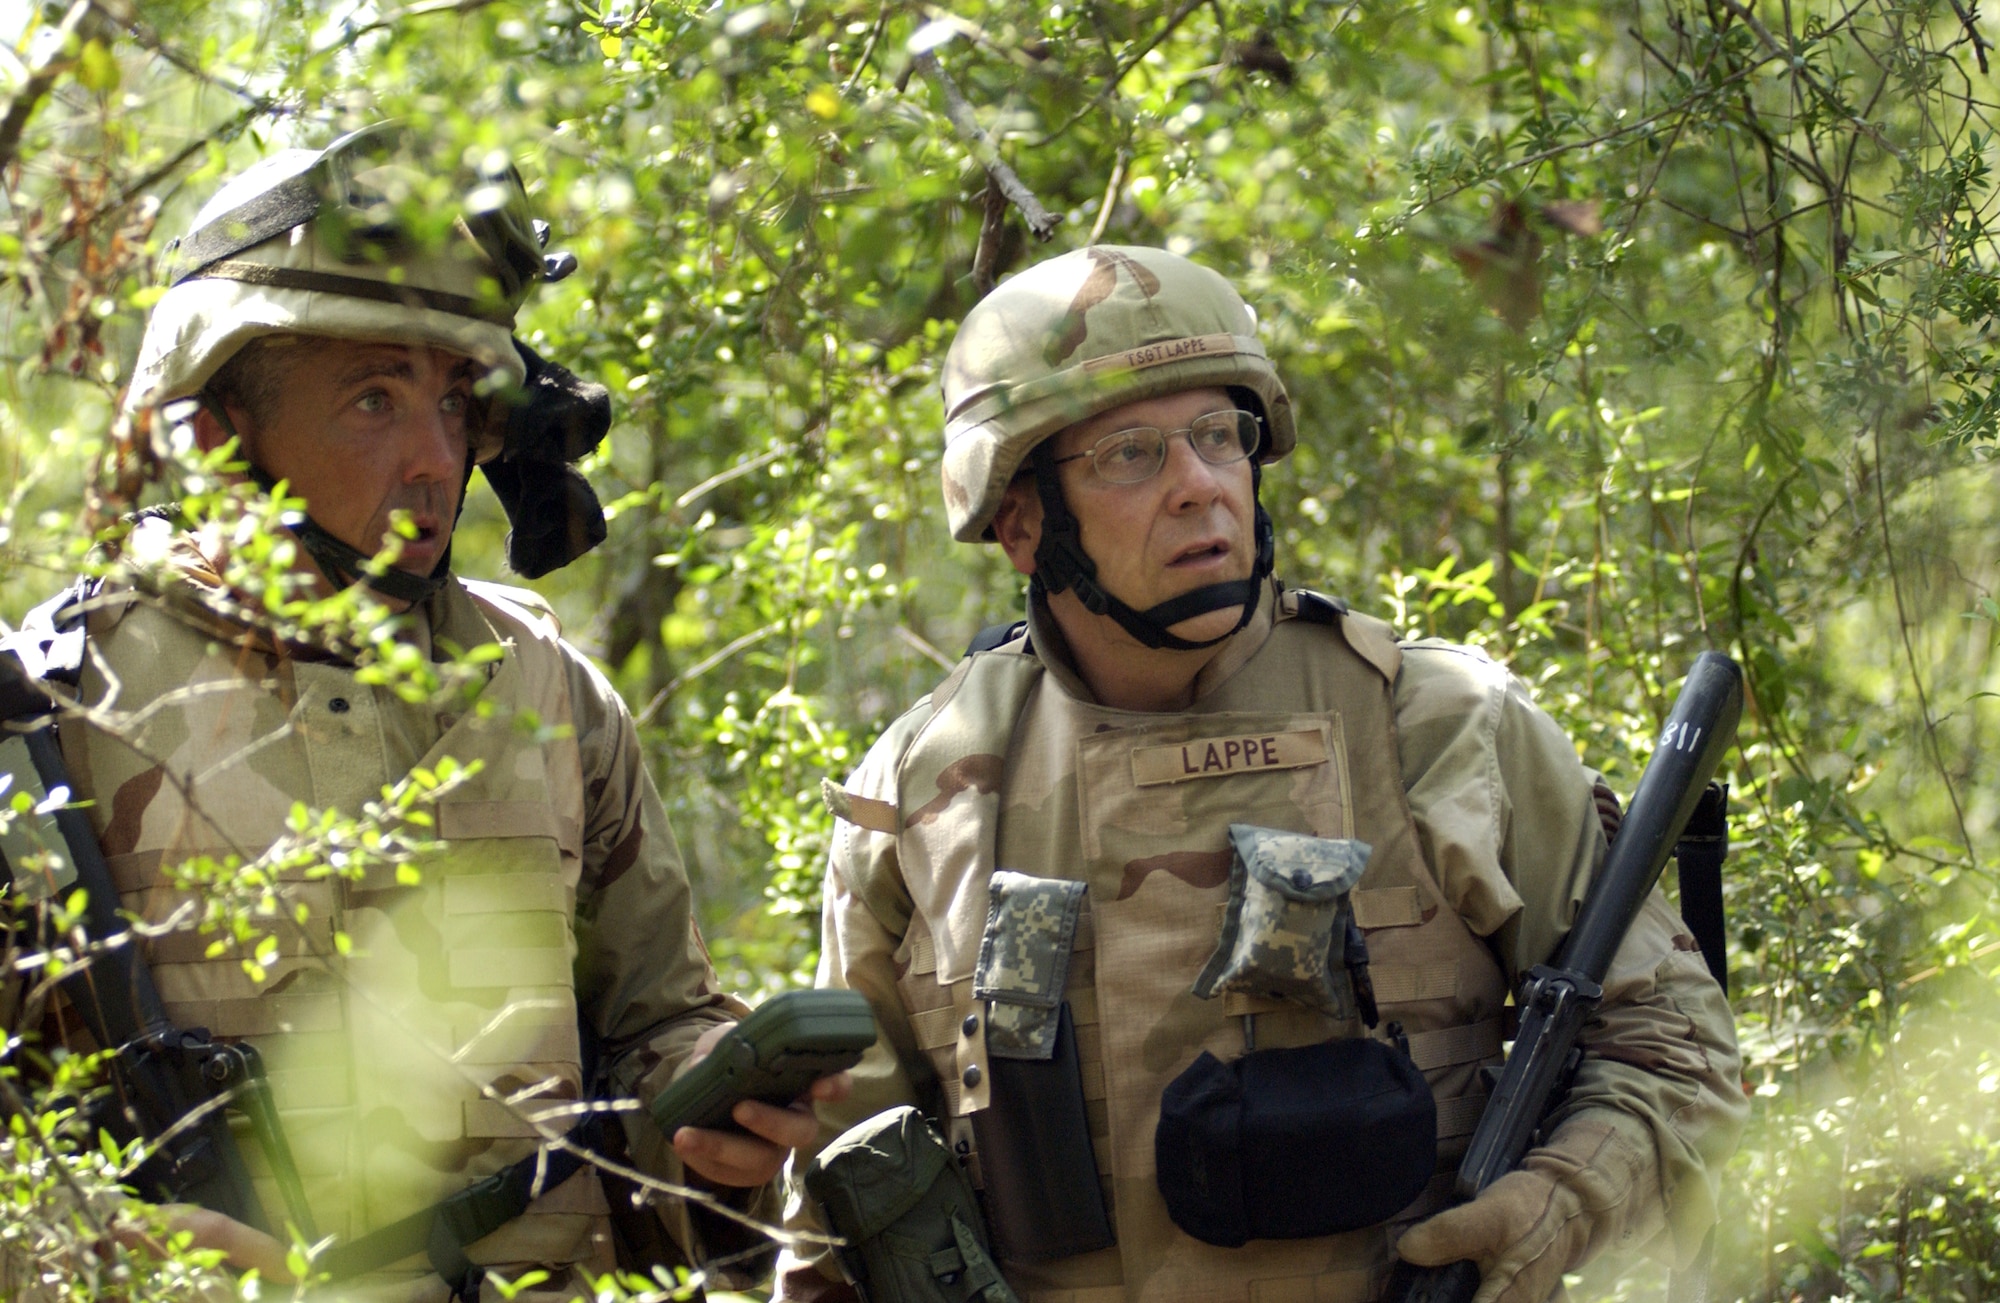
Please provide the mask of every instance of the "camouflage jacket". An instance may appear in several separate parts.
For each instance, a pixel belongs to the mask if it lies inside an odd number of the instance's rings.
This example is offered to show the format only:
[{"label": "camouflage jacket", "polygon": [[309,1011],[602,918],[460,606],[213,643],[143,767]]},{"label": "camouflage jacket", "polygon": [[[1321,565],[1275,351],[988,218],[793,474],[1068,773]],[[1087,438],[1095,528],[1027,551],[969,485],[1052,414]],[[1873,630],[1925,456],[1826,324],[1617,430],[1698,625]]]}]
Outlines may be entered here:
[{"label": "camouflage jacket", "polygon": [[[1329,625],[1298,619],[1297,594],[1283,594],[1203,668],[1190,711],[1161,717],[1095,707],[1041,612],[984,676],[961,673],[891,726],[832,800],[841,819],[829,864],[820,981],[868,993],[885,1034],[857,1071],[854,1097],[822,1115],[825,1138],[894,1103],[918,1103],[947,1124],[985,1103],[955,1072],[950,1031],[972,1007],[972,956],[994,866],[1089,882],[1090,902],[1068,972],[1094,1135],[1120,1245],[1055,1264],[1002,1263],[1026,1297],[1071,1300],[1293,1297],[1368,1299],[1379,1289],[1394,1232],[1210,1250],[1164,1224],[1148,1155],[1158,1087],[1205,1049],[1227,1056],[1238,1013],[1257,1014],[1259,1048],[1361,1033],[1360,1024],[1323,1011],[1186,997],[1215,941],[1225,893],[1228,821],[1380,843],[1353,902],[1375,963],[1385,1016],[1434,1029],[1426,1072],[1440,1101],[1440,1156],[1456,1157],[1483,1101],[1476,1068],[1499,1057],[1498,1008],[1513,980],[1558,944],[1605,850],[1591,779],[1569,741],[1509,674],[1475,651],[1430,641],[1397,645],[1380,623],[1350,614]],[[1677,920],[1656,894],[1621,950],[1566,1114],[1608,1118],[1638,1206],[1624,1241],[1675,1260],[1692,1253],[1712,1219],[1716,1176],[1745,1117],[1730,1011]],[[783,1297],[816,1298],[831,1290],[832,1265],[781,1261]],[[983,708],[966,706],[967,682],[1012,682]],[[1226,782],[1173,781],[1206,762],[1209,742]],[[934,832],[956,821],[998,825],[957,839],[971,854]],[[815,1214],[795,1192],[790,1215],[803,1227]],[[938,749],[938,733],[965,733]]]},{"label": "camouflage jacket", "polygon": [[[533,592],[454,580],[412,615],[408,638],[435,660],[499,643],[470,702],[409,701],[338,658],[271,639],[220,611],[221,582],[188,537],[149,540],[174,577],[146,592],[114,588],[93,601],[81,698],[91,713],[62,727],[64,749],[127,907],[152,921],[182,920],[147,946],[170,1018],[258,1043],[322,1233],[349,1239],[415,1211],[536,1149],[537,1135],[566,1131],[585,1083],[579,1029],[596,1041],[611,1091],[647,1100],[667,1085],[704,1029],[745,1012],[719,989],[693,915],[688,881],[627,707],[597,669],[558,634],[553,615]],[[414,876],[377,868],[355,879],[302,870],[283,874],[280,897],[304,922],[272,925],[258,974],[246,967],[262,936],[235,942],[196,926],[202,899],[172,878],[171,867],[196,856],[255,858],[284,836],[294,804],[351,814],[418,766],[433,769],[445,758],[481,768],[433,812],[443,853],[419,858]],[[566,1299],[586,1291],[576,1272],[614,1266],[611,1212],[597,1170],[588,1167],[468,1252],[505,1278],[540,1265],[554,1278],[521,1297]],[[616,1227],[631,1257],[694,1263],[745,1247],[736,1226],[668,1200]],[[680,1163],[643,1110],[628,1111],[610,1141],[635,1168],[680,1183]],[[338,1290],[342,1297],[403,1300],[443,1297],[421,1254]],[[260,1154],[244,1145],[273,1226],[286,1220]],[[777,1211],[771,1191],[733,1201]]]}]

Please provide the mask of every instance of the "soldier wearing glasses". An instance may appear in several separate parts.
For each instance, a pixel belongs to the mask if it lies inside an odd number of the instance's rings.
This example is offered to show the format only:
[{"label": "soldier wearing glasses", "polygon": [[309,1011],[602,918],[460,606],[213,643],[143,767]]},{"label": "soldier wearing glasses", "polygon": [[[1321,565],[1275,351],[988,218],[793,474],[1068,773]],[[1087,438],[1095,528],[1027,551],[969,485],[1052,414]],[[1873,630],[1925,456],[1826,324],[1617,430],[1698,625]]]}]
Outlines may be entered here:
[{"label": "soldier wearing glasses", "polygon": [[[1600,1248],[1643,1249],[1672,1262],[1694,1254],[1714,1216],[1716,1179],[1746,1113],[1729,1008],[1676,916],[1655,896],[1625,942],[1560,1122],[1526,1164],[1469,1205],[1436,1216],[1502,1053],[1509,987],[1560,941],[1608,842],[1594,777],[1518,681],[1476,651],[1433,641],[1403,642],[1384,623],[1278,581],[1259,479],[1296,441],[1292,405],[1238,293],[1216,273],[1156,248],[1093,247],[1046,261],[1003,284],[967,316],[945,362],[944,500],[955,539],[995,542],[1031,584],[1027,621],[981,642],[936,690],[893,724],[829,801],[839,818],[827,875],[821,983],[866,992],[884,1029],[845,1104],[820,1106],[824,1137],[904,1103],[921,1108],[979,1190],[994,1262],[1020,1299],[1359,1303],[1380,1297],[1397,1252],[1414,1263],[1478,1262],[1482,1302],[1538,1303]],[[783,1259],[781,1298],[838,1298],[849,1289],[830,1259]],[[1324,928],[1319,972],[1282,970],[1294,925]],[[935,1278],[943,1298],[979,1274],[949,1250]],[[792,1211],[802,1226],[819,1214],[803,1196]]]}]

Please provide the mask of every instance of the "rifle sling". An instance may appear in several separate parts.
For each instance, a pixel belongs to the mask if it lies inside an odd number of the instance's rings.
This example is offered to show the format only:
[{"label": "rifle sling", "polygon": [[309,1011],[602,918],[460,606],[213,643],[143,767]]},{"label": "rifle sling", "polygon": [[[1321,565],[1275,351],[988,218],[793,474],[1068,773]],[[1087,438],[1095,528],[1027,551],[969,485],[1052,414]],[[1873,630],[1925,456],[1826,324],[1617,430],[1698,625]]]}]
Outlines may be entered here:
[{"label": "rifle sling", "polygon": [[1710,971],[1727,996],[1729,988],[1722,878],[1722,870],[1728,849],[1727,824],[1727,788],[1712,782],[1702,797],[1674,849],[1682,917],[1693,936]]}]

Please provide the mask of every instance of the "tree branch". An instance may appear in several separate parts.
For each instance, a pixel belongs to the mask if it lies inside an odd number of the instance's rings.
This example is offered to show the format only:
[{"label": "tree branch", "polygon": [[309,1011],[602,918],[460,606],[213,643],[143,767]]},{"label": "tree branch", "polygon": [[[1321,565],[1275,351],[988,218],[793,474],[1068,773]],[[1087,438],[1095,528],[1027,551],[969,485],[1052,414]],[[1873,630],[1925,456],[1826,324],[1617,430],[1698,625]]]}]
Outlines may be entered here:
[{"label": "tree branch", "polygon": [[1974,49],[1979,68],[1983,75],[1990,72],[1987,55],[1988,45],[1976,30],[1976,10],[1970,11],[1958,0],[1950,0],[1951,7],[1959,18],[1965,33]]},{"label": "tree branch", "polygon": [[73,62],[62,54],[68,40],[91,9],[91,0],[77,0],[66,13],[58,29],[58,38],[50,43],[54,52],[29,78],[10,101],[4,119],[0,119],[0,169],[4,169],[13,162],[28,121],[62,74]]},{"label": "tree branch", "polygon": [[1100,106],[1112,96],[1121,82],[1146,56],[1169,36],[1193,13],[1208,0],[1185,0],[1182,4],[1147,42],[1119,63],[1101,91],[1060,126],[1037,141],[1037,145],[1045,145],[1065,134],[1093,110]]},{"label": "tree branch", "polygon": [[943,101],[945,114],[986,170],[990,180],[1022,213],[1030,230],[1038,240],[1048,240],[1060,224],[1060,219],[1047,211],[1035,196],[1000,157],[995,143],[978,123],[972,107],[946,73],[931,51],[915,54],[912,63],[938,91]]}]

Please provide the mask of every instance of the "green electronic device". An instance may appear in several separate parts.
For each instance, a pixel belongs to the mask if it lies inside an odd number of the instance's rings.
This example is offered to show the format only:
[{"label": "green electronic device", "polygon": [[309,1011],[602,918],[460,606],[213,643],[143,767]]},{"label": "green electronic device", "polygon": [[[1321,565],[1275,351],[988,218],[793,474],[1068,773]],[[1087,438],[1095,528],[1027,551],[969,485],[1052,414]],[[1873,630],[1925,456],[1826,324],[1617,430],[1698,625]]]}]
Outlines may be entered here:
[{"label": "green electronic device", "polygon": [[736,1102],[754,1098],[783,1108],[803,1095],[815,1079],[850,1068],[876,1039],[876,1029],[868,999],[857,991],[837,989],[784,991],[768,1000],[723,1036],[710,1053],[653,1101],[650,1112],[669,1138],[681,1126],[740,1131],[730,1117]]}]

